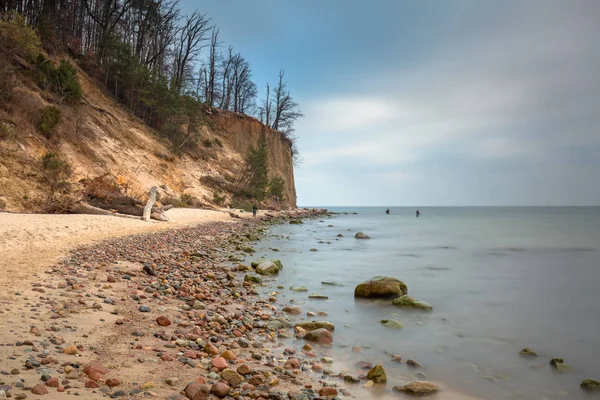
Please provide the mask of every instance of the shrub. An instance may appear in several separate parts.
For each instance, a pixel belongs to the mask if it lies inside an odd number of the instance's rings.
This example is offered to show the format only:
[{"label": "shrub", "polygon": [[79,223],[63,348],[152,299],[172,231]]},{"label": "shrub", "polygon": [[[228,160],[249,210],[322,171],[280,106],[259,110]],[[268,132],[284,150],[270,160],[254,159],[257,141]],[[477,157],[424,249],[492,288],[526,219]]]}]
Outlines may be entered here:
[{"label": "shrub", "polygon": [[0,199],[0,210],[2,210],[6,208],[6,203],[1,197]]},{"label": "shrub", "polygon": [[65,180],[72,174],[72,170],[69,164],[61,159],[55,152],[47,152],[42,158],[42,165],[45,171],[45,176],[51,188],[51,194],[59,190],[64,192],[68,192],[69,184]]},{"label": "shrub", "polygon": [[213,202],[219,206],[222,206],[224,203],[226,199],[225,195],[224,195],[217,191],[213,192]]},{"label": "shrub", "polygon": [[194,198],[192,195],[184,193],[182,193],[180,197],[181,199],[181,203],[185,205],[185,206],[189,206],[192,202]]},{"label": "shrub", "polygon": [[215,138],[214,141],[214,143],[218,146],[222,148],[223,147],[223,143],[222,142],[219,138]]},{"label": "shrub", "polygon": [[16,12],[11,12],[0,15],[0,52],[3,58],[10,60],[13,56],[18,56],[28,60],[34,60],[39,51],[40,43],[40,39],[34,30],[27,25],[24,17]]},{"label": "shrub", "polygon": [[2,121],[0,121],[0,140],[6,140],[11,139],[13,138],[15,133],[14,130],[14,126],[6,122]]},{"label": "shrub", "polygon": [[203,138],[202,143],[205,147],[210,148],[213,146],[213,142],[209,139],[204,139]]},{"label": "shrub", "polygon": [[70,103],[75,103],[82,97],[82,90],[77,78],[77,70],[68,60],[61,60],[59,66],[55,67],[51,60],[47,59],[41,55],[38,55],[38,65],[39,73],[34,75],[38,83],[42,88],[51,90],[61,98],[61,101],[64,100]]},{"label": "shrub", "polygon": [[48,138],[50,138],[54,133],[56,128],[61,121],[62,115],[60,109],[54,106],[47,106],[40,111],[40,120],[37,126],[38,130]]}]

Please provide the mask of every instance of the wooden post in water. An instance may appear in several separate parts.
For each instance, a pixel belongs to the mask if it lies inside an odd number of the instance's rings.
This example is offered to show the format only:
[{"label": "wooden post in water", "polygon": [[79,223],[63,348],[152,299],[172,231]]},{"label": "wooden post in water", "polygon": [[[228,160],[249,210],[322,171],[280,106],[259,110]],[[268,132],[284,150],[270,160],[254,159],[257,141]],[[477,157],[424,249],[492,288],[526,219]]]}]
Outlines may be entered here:
[{"label": "wooden post in water", "polygon": [[158,187],[154,186],[150,189],[148,200],[145,207],[144,207],[142,219],[147,222],[149,222],[153,205],[156,199],[157,193],[157,188]]}]

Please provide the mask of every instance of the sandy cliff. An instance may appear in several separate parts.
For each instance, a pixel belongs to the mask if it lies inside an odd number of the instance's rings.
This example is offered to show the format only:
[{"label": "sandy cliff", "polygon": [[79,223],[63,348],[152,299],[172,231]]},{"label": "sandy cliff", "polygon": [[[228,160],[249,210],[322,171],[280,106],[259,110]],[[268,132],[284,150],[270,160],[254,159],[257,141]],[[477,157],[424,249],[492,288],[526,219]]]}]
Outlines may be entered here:
[{"label": "sandy cliff", "polygon": [[[226,188],[241,175],[244,159],[251,147],[256,145],[261,133],[266,135],[269,148],[269,175],[282,177],[285,182],[285,199],[282,207],[295,207],[296,203],[292,159],[289,143],[278,133],[266,127],[255,119],[248,116],[215,110],[207,111],[202,125],[198,127],[198,148],[194,153],[176,156],[171,152],[169,143],[116,102],[93,82],[81,69],[78,76],[83,92],[83,100],[75,105],[57,104],[57,99],[50,94],[39,89],[32,81],[24,79],[11,103],[0,111],[0,127],[3,133],[0,137],[0,207],[12,211],[40,211],[49,189],[48,179],[41,160],[46,153],[54,152],[69,163],[73,172],[68,181],[75,183],[83,179],[109,174],[118,180],[123,190],[132,196],[143,196],[151,186],[158,186],[163,195],[179,196],[184,193],[195,197],[204,203],[214,203],[214,193],[225,197],[225,205],[231,197]],[[40,111],[46,105],[58,105],[62,113],[62,120],[53,139],[47,139],[35,130]],[[207,176],[212,177],[211,182],[221,182],[221,185],[207,185]]]}]

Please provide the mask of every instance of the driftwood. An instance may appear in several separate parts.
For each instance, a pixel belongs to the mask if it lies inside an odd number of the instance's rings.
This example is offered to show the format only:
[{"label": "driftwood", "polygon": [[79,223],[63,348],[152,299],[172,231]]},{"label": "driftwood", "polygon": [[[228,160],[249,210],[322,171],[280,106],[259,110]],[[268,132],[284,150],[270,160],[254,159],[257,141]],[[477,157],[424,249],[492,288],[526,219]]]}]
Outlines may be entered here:
[{"label": "driftwood", "polygon": [[154,186],[150,189],[148,200],[145,207],[144,206],[143,212],[142,219],[147,222],[150,220],[152,208],[153,205],[156,200],[157,192],[157,188],[158,187]]},{"label": "driftwood", "polygon": [[77,214],[103,215],[121,217],[122,218],[137,219],[135,216],[123,214],[116,213],[96,207],[84,202],[80,202],[73,207],[73,213]]}]

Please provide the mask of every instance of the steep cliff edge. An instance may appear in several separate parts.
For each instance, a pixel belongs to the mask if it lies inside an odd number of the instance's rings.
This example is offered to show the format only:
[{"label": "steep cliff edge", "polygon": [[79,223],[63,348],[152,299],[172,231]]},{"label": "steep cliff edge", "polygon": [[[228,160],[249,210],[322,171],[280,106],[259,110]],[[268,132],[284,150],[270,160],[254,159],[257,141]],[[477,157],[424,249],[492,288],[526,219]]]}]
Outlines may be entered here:
[{"label": "steep cliff edge", "polygon": [[[268,128],[252,117],[214,109],[199,111],[203,114],[202,123],[196,129],[195,141],[199,144],[192,150],[176,156],[170,143],[157,135],[154,131],[116,102],[102,90],[82,71],[78,69],[78,80],[82,88],[82,100],[74,105],[63,104],[54,94],[42,90],[24,74],[10,103],[0,110],[0,210],[42,212],[52,185],[52,173],[45,162],[50,153],[69,164],[69,175],[65,180],[75,187],[100,176],[110,176],[127,195],[142,198],[151,186],[158,186],[162,198],[192,198],[199,204],[218,206],[237,204],[233,199],[236,181],[244,173],[245,159],[252,148],[257,145],[261,134],[265,135],[268,147],[269,178],[280,177],[284,182],[284,195],[280,203],[268,198],[264,205],[286,208],[296,207],[296,199],[290,143],[279,133]],[[50,140],[38,131],[40,112],[48,105],[58,106],[63,116]]]}]

